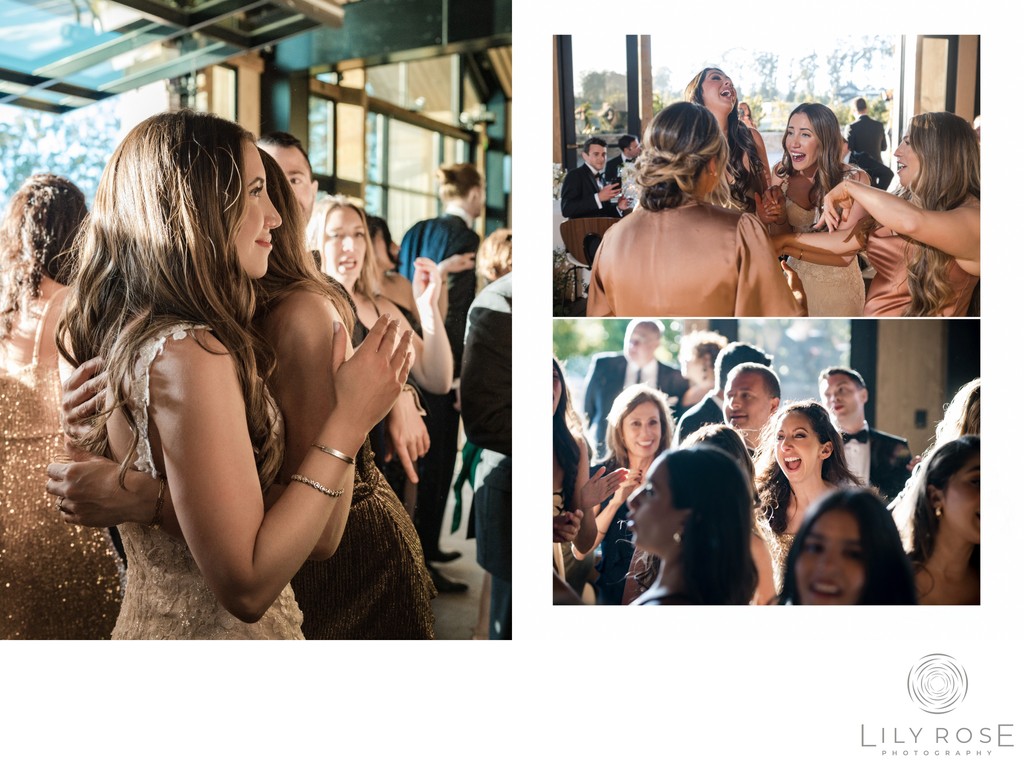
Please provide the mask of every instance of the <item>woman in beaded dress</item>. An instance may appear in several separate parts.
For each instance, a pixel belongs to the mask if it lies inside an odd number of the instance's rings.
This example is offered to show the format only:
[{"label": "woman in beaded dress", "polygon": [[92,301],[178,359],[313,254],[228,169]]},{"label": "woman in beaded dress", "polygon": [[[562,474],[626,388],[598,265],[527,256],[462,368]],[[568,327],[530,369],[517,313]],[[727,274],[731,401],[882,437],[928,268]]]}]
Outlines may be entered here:
[{"label": "woman in beaded dress", "polygon": [[[773,173],[782,180],[764,199],[766,218],[771,223],[789,227],[792,231],[811,232],[818,222],[825,194],[845,178],[870,183],[870,179],[861,169],[842,163],[843,139],[838,120],[830,109],[822,104],[801,103],[790,114],[783,145],[785,154]],[[842,262],[824,265],[803,260],[798,252],[790,255],[788,262],[800,276],[807,298],[808,316],[861,316],[864,308],[865,290],[856,254],[851,252]],[[842,226],[843,230],[854,228],[864,215],[864,209],[857,205]]]},{"label": "woman in beaded dress", "polygon": [[832,423],[827,410],[814,400],[792,402],[779,409],[765,426],[755,461],[757,469],[756,483],[762,512],[757,518],[773,560],[776,593],[781,591],[788,552],[810,505],[827,492],[840,486],[860,484],[847,466],[842,440]]},{"label": "woman in beaded dress", "polygon": [[[976,135],[967,120],[947,112],[930,112],[913,117],[906,135],[894,152],[901,187],[892,193],[850,179],[842,180],[826,194],[822,202],[822,216],[830,231],[782,234],[774,238],[777,252],[819,263],[837,264],[860,249],[877,273],[867,288],[864,316],[965,316],[973,309],[972,300],[980,275],[980,151]],[[867,212],[859,226],[844,232],[845,222],[856,216],[858,207]]]},{"label": "woman in beaded dress", "polygon": [[[291,581],[303,618],[302,630],[305,638],[432,638],[433,617],[429,602],[434,593],[412,523],[374,464],[367,440],[357,455],[348,519],[337,551],[325,561],[308,560]],[[270,378],[270,387],[285,417],[286,453],[283,475],[292,469],[289,463],[302,458],[302,445],[310,443],[333,405],[332,387],[326,379],[327,329],[332,322],[352,323],[352,310],[305,253],[301,213],[281,170],[268,154],[261,153],[267,176],[266,191],[282,219],[268,263],[267,274],[257,282],[259,302],[256,323],[276,351],[279,372]],[[140,493],[134,508],[124,511],[147,519],[153,504]],[[79,523],[102,523],[101,519],[78,515]],[[94,514],[98,509],[80,497],[74,505],[87,505]],[[54,484],[54,490],[73,491],[63,483]],[[72,391],[71,402],[85,398]],[[107,460],[108,472],[116,467]]]},{"label": "woman in beaded dress", "polygon": [[67,292],[59,281],[63,259],[71,254],[73,240],[87,214],[84,195],[72,182],[50,174],[32,175],[13,196],[0,231],[0,465],[0,639],[108,639],[119,609],[121,584],[117,557],[106,529],[75,528],[62,523],[52,500],[43,489],[46,465],[64,452],[60,421],[61,386],[53,331]]},{"label": "woman in beaded dress", "polygon": [[[349,355],[348,334],[337,321],[332,332],[313,313],[299,314],[291,329],[312,328],[310,347],[330,349],[331,363],[322,373],[345,406],[333,405],[319,419],[313,442],[298,450],[282,444],[279,414],[262,377],[273,365],[266,344],[249,330],[258,295],[252,281],[264,275],[280,216],[265,194],[265,169],[253,137],[237,125],[214,116],[183,111],[152,116],[132,129],[116,150],[100,182],[92,222],[84,240],[73,290],[57,332],[71,364],[102,354],[110,386],[84,447],[120,460],[123,474],[133,464],[161,481],[152,524],[120,524],[129,563],[125,597],[113,638],[301,638],[301,615],[288,582],[308,557],[327,557],[336,550],[348,516],[354,459],[370,428],[392,405],[408,372],[408,335],[399,340],[396,324],[381,320],[358,352]],[[297,467],[286,486],[271,487],[283,468]],[[173,505],[173,520],[163,517],[164,488]],[[183,541],[162,529],[163,524],[179,529]]]}]

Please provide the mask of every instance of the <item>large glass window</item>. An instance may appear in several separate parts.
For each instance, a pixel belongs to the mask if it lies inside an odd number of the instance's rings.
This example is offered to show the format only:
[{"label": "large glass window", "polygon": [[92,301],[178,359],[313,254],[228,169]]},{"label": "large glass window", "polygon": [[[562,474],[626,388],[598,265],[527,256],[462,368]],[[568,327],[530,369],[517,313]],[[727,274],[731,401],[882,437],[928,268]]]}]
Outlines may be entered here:
[{"label": "large glass window", "polygon": [[616,134],[615,138],[626,130],[627,118],[626,88],[627,78],[625,35],[613,31],[590,33],[584,36],[574,36],[572,51],[574,94],[577,142],[581,143],[586,137]]},{"label": "large glass window", "polygon": [[312,96],[309,100],[308,122],[309,126],[309,140],[307,149],[310,161],[314,174],[320,174],[330,176],[334,176],[334,103],[328,100],[317,96]]}]

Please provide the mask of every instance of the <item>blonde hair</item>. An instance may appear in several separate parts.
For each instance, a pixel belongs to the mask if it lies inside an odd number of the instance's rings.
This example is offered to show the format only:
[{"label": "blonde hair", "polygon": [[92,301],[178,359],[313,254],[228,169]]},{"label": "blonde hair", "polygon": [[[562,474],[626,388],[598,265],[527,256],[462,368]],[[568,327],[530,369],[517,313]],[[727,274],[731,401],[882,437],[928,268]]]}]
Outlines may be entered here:
[{"label": "blonde hair", "polygon": [[[687,102],[678,102],[667,107],[657,114],[648,127],[643,140],[644,150],[638,159],[637,184],[641,188],[640,205],[648,210],[655,211],[676,208],[692,200],[722,205],[730,205],[727,181],[728,145],[715,117],[703,106]],[[709,193],[701,197],[700,188],[703,177],[712,160],[716,161],[716,183]]]},{"label": "blonde hair", "polygon": [[[913,116],[906,138],[919,160],[920,170],[911,188],[900,190],[899,195],[925,210],[936,211],[953,210],[973,198],[980,200],[980,151],[977,136],[967,120],[948,112],[932,112]],[[953,292],[946,275],[953,257],[933,247],[911,240],[908,255],[907,284],[912,298],[906,316],[937,316],[951,300]]]},{"label": "blonde hair", "polygon": [[481,244],[477,258],[477,271],[487,284],[512,271],[512,233],[510,228],[499,228],[490,234]]},{"label": "blonde hair", "polygon": [[[131,425],[127,387],[143,344],[178,323],[206,325],[232,358],[244,399],[247,424],[262,486],[268,487],[278,472],[284,448],[274,433],[275,418],[265,382],[273,370],[273,356],[268,346],[250,329],[256,305],[256,287],[241,266],[235,244],[247,201],[243,173],[244,146],[255,138],[238,125],[215,116],[186,110],[153,116],[134,127],[116,149],[102,174],[89,223],[81,239],[80,256],[65,310],[58,326],[58,349],[75,366],[99,354],[105,358],[114,403],[94,419],[94,429],[83,446],[100,455],[107,449],[106,423],[113,411],[120,408]],[[134,458],[139,435],[133,426],[132,446],[121,463],[121,480]]]},{"label": "blonde hair", "polygon": [[324,197],[316,202],[307,229],[307,240],[312,247],[321,251],[321,267],[326,273],[326,259],[323,254],[328,219],[335,210],[345,207],[356,212],[359,217],[365,233],[365,244],[366,250],[360,272],[353,287],[354,292],[371,299],[376,298],[380,293],[381,274],[371,240],[365,211],[351,200],[341,195]]}]

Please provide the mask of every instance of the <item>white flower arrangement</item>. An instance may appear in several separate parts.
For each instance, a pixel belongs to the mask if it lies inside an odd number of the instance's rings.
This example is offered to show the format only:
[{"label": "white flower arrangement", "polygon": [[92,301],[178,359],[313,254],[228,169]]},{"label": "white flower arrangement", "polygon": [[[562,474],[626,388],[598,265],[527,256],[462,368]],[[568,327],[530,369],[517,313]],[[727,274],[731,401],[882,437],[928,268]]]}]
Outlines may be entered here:
[{"label": "white flower arrangement", "polygon": [[566,175],[566,172],[559,163],[553,163],[553,199],[560,199],[560,196],[562,183]]}]

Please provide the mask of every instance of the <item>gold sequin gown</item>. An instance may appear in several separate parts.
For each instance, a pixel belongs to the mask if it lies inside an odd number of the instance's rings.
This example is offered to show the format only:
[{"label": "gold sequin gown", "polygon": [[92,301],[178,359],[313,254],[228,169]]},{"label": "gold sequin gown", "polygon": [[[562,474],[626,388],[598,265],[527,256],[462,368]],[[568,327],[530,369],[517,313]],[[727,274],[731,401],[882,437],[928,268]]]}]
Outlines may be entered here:
[{"label": "gold sequin gown", "polygon": [[[119,526],[128,561],[127,583],[121,611],[112,637],[116,639],[302,639],[302,616],[290,586],[286,587],[258,622],[250,624],[235,618],[219,603],[206,583],[186,544],[156,528],[127,522]],[[139,434],[136,469],[158,476],[148,438],[149,369],[153,361],[162,351],[168,338],[180,340],[188,336],[195,327],[180,325],[168,329],[164,336],[151,339],[143,347],[132,379],[131,408]]]},{"label": "gold sequin gown", "polygon": [[106,530],[72,526],[62,521],[56,507],[56,499],[45,492],[47,464],[61,460],[63,440],[59,418],[61,391],[56,353],[52,336],[65,291],[60,291],[49,301],[37,303],[30,319],[15,327],[14,336],[34,337],[32,358],[22,365],[11,342],[0,342],[0,547],[0,639],[109,639],[118,612],[121,587],[119,563]]},{"label": "gold sequin gown", "polygon": [[350,513],[338,550],[326,561],[307,561],[292,580],[295,595],[305,617],[303,631],[308,639],[433,639],[434,619],[430,602],[437,593],[426,567],[420,541],[410,517],[374,462],[368,439],[358,454]]}]

